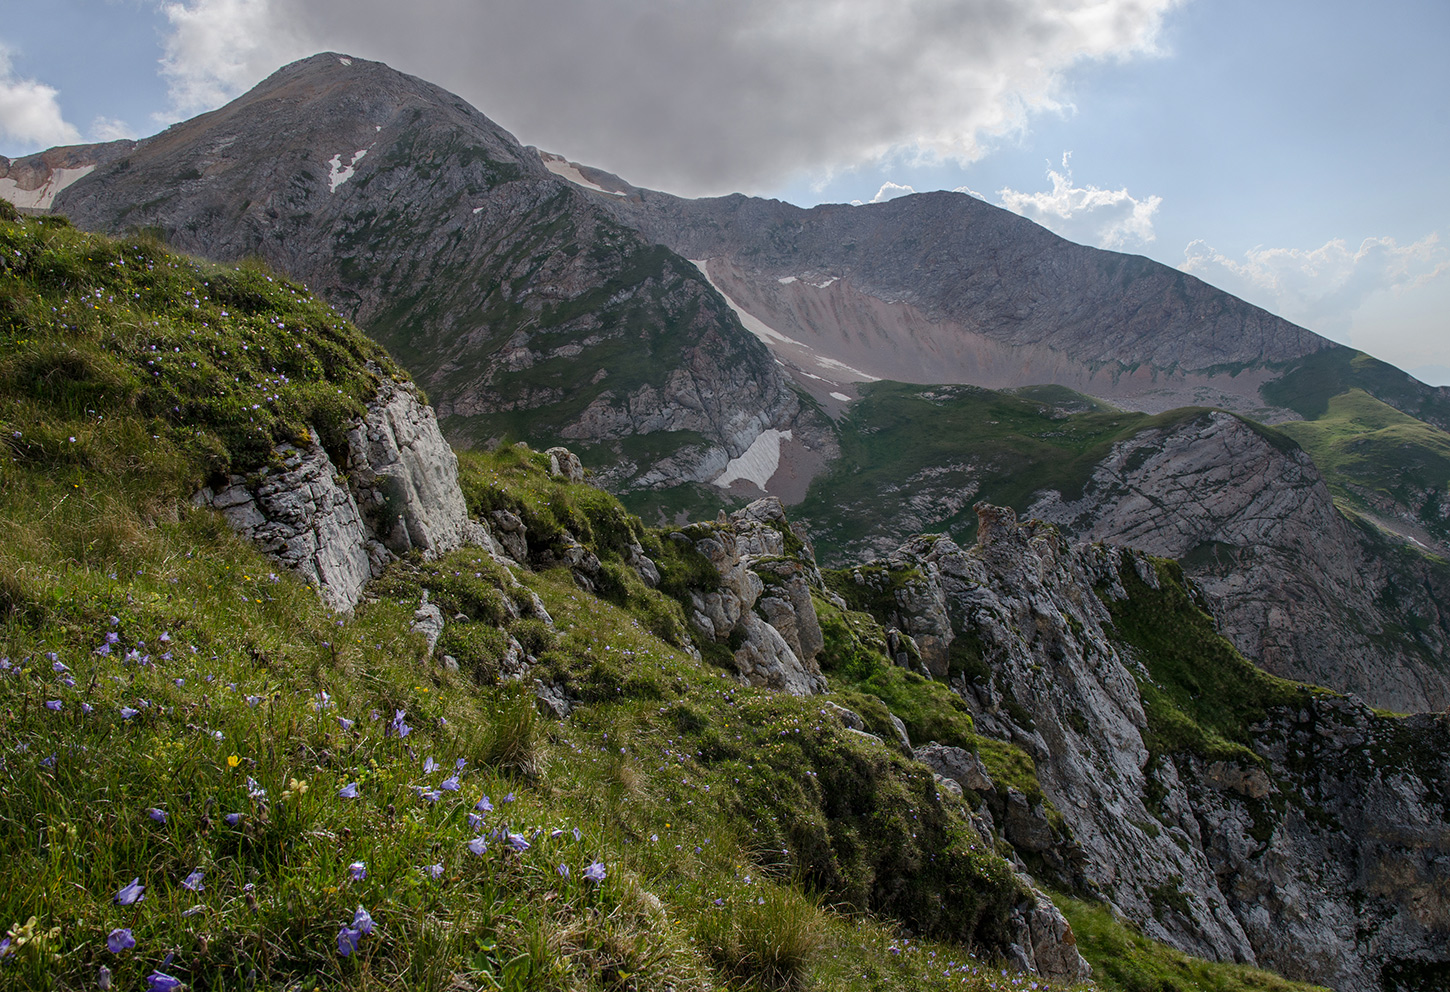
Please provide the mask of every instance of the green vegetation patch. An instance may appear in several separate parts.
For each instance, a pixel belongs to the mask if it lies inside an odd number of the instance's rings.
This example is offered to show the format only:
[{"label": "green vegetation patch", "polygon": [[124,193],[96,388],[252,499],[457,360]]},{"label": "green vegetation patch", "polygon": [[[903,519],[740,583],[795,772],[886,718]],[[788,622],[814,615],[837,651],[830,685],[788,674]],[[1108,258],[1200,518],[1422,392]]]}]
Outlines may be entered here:
[{"label": "green vegetation patch", "polygon": [[1262,759],[1251,750],[1250,726],[1263,720],[1272,709],[1303,706],[1329,691],[1275,677],[1249,663],[1215,628],[1213,619],[1195,602],[1179,564],[1168,559],[1151,559],[1160,586],[1155,591],[1132,569],[1123,569],[1122,578],[1127,597],[1106,602],[1112,614],[1114,635],[1132,647],[1134,656],[1147,668],[1148,681],[1139,683],[1150,728],[1146,740],[1151,751],[1161,754],[1191,753],[1210,759],[1262,764]]},{"label": "green vegetation patch", "polygon": [[11,459],[123,476],[153,475],[173,457],[203,469],[186,480],[167,480],[195,487],[206,474],[252,471],[266,464],[279,443],[305,443],[314,432],[334,457],[345,451],[346,431],[377,391],[380,376],[403,376],[383,351],[310,293],[253,262],[233,267],[213,266],[172,254],[156,241],[140,237],[118,240],[82,233],[57,218],[0,222],[0,422]]},{"label": "green vegetation patch", "polygon": [[940,491],[947,497],[969,486],[978,487],[972,501],[933,520],[924,520],[918,530],[949,532],[959,543],[973,539],[978,521],[970,504],[979,499],[1025,511],[1039,491],[1056,488],[1069,500],[1079,497],[1094,468],[1117,442],[1146,429],[1170,427],[1204,412],[1190,408],[1153,416],[1100,408],[1092,412],[1064,414],[1055,404],[1063,398],[1051,389],[1043,400],[967,386],[923,386],[884,382],[872,384],[839,425],[841,456],[812,486],[795,515],[808,525],[822,562],[841,562],[846,550],[865,536],[879,533],[882,521],[895,518],[904,488],[916,494]]},{"label": "green vegetation patch", "polygon": [[1268,972],[1241,965],[1214,963],[1195,958],[1143,936],[1122,920],[1115,918],[1109,908],[1054,894],[1054,901],[1072,926],[1080,952],[1093,967],[1093,983],[1105,992],[1325,992],[1322,988],[1287,980]]}]

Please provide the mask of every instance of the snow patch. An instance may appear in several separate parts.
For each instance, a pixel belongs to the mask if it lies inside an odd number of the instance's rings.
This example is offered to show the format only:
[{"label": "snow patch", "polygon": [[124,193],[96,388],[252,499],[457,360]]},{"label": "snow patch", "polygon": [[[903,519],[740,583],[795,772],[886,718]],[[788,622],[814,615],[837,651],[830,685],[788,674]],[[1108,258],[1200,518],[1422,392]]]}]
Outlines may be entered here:
[{"label": "snow patch", "polygon": [[340,153],[335,155],[329,160],[330,172],[329,179],[330,193],[334,193],[338,187],[349,180],[355,174],[355,168],[367,153],[367,149],[361,149],[354,153],[348,165],[343,166]]},{"label": "snow patch", "polygon": [[480,206],[472,209],[472,213],[476,215],[486,208],[482,206]]},{"label": "snow patch", "polygon": [[541,152],[540,157],[543,164],[550,172],[584,188],[614,196],[624,197],[626,193],[608,190],[586,179],[576,167],[561,157]]},{"label": "snow patch", "polygon": [[784,285],[788,285],[797,281],[797,277],[793,276],[787,276],[778,278],[778,283]]},{"label": "snow patch", "polygon": [[707,259],[690,259],[691,263],[697,267],[737,315],[743,327],[769,346],[773,344],[798,349],[820,368],[838,371],[864,381],[879,381],[879,377],[872,376],[837,360],[822,356],[809,346],[776,330],[742,308],[709,276]]},{"label": "snow patch", "polygon": [[782,440],[790,441],[794,435],[791,430],[782,431],[772,428],[762,432],[742,455],[730,461],[721,475],[713,481],[714,486],[727,489],[733,482],[740,480],[750,481],[763,491],[779,467],[780,457],[780,444]]},{"label": "snow patch", "polygon": [[833,391],[829,393],[830,397],[839,401],[845,402],[849,402],[851,398],[847,395],[842,393]]},{"label": "snow patch", "polygon": [[58,168],[54,170],[43,184],[35,190],[24,190],[12,179],[0,179],[0,196],[8,200],[17,207],[37,209],[49,209],[56,195],[71,184],[93,171],[97,167],[93,164],[75,169]]},{"label": "snow patch", "polygon": [[352,59],[345,57],[339,57],[339,61],[342,65],[346,66],[350,66],[352,63]]},{"label": "snow patch", "polygon": [[813,283],[811,285],[818,289],[826,289],[835,282],[838,281],[838,277],[831,277],[824,280],[826,281]]}]

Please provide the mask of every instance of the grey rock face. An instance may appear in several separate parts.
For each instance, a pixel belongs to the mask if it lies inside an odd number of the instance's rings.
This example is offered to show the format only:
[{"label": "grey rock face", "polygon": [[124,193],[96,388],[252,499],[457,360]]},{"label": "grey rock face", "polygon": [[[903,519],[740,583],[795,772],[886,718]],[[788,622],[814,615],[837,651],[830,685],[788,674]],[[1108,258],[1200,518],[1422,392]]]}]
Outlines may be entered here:
[{"label": "grey rock face", "polygon": [[[721,580],[717,590],[692,593],[693,622],[698,631],[719,643],[733,643],[736,671],[748,682],[804,696],[824,691],[825,681],[814,659],[824,641],[810,598],[806,575],[812,573],[819,579],[813,560],[788,559],[776,561],[785,554],[785,537],[778,527],[785,517],[778,498],[768,497],[746,507],[727,518],[723,515],[709,533],[693,539],[694,548],[710,560]],[[762,597],[768,587],[761,574],[771,576],[770,595]],[[756,558],[769,559],[757,567]]]},{"label": "grey rock face", "polygon": [[[1097,467],[1079,499],[1065,502],[1056,491],[1043,495],[1027,512],[1084,539],[1122,544],[1180,560],[1209,599],[1222,631],[1242,652],[1277,674],[1355,693],[1375,705],[1403,712],[1441,710],[1450,702],[1450,617],[1444,576],[1414,555],[1395,554],[1340,514],[1318,470],[1302,450],[1277,445],[1238,417],[1214,411],[1166,430],[1146,431],[1118,444]],[[1413,637],[1389,636],[1393,628],[1416,631]]]},{"label": "grey rock face", "polygon": [[364,586],[373,576],[374,566],[386,560],[387,552],[364,522],[351,491],[340,480],[339,474],[325,451],[314,443],[302,448],[288,446],[278,450],[281,471],[268,471],[254,480],[234,475],[221,491],[203,490],[194,502],[220,510],[234,530],[255,543],[282,566],[298,574],[332,609],[347,610],[356,604]]},{"label": "grey rock face", "polygon": [[[1379,964],[1390,959],[1445,961],[1450,931],[1450,817],[1443,784],[1450,780],[1450,721],[1442,717],[1382,718],[1354,700],[1310,693],[1299,711],[1274,710],[1253,732],[1254,762],[1207,761],[1188,755],[1162,755],[1152,764],[1144,738],[1149,725],[1137,683],[1147,674],[1113,639],[1105,600],[1125,597],[1124,577],[1153,575],[1151,563],[1131,552],[1104,545],[1069,545],[1050,525],[1018,525],[1012,512],[983,506],[979,545],[965,550],[946,539],[910,544],[897,554],[939,584],[955,628],[978,638],[992,674],[989,684],[955,683],[974,713],[979,731],[1017,743],[1033,755],[1044,792],[1069,828],[1086,880],[1150,935],[1201,956],[1263,964],[1292,977],[1351,992],[1380,990]],[[1009,793],[1001,820],[1012,842],[1029,851],[1054,843],[1028,802]],[[918,751],[938,772],[966,785],[972,773],[960,756],[937,746]]]},{"label": "grey rock face", "polygon": [[471,542],[495,549],[485,528],[470,521],[458,486],[456,457],[442,438],[431,410],[422,404],[410,386],[384,381],[362,420],[348,435],[349,455],[345,475],[316,441],[303,447],[287,446],[277,451],[280,468],[263,470],[254,477],[232,476],[220,491],[203,490],[194,501],[220,510],[234,529],[317,590],[332,609],[349,610],[358,602],[365,584],[380,573],[392,553],[416,548],[429,558]]}]

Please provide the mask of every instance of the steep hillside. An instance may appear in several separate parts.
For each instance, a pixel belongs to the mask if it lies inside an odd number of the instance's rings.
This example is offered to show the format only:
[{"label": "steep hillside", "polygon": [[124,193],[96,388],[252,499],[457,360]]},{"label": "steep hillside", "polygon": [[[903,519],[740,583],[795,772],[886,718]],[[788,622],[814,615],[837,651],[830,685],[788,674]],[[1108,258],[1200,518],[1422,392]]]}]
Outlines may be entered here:
[{"label": "steep hillside", "polygon": [[1312,460],[1294,442],[1274,431],[1222,412],[1188,409],[1153,416],[1099,408],[1062,390],[1033,390],[1017,396],[966,387],[916,387],[885,383],[873,385],[840,425],[842,458],[816,484],[797,514],[812,530],[823,559],[834,564],[887,553],[915,532],[944,532],[963,542],[975,537],[977,522],[971,504],[984,499],[1054,523],[1076,538],[1118,543],[1178,559],[1205,594],[1222,631],[1239,649],[1277,674],[1356,693],[1373,705],[1404,712],[1438,711],[1450,703],[1450,619],[1444,613],[1450,573],[1444,559],[1392,541],[1374,527],[1343,515]]},{"label": "steep hillside", "polygon": [[235,102],[138,143],[129,153],[79,178],[55,198],[55,207],[83,227],[114,232],[151,228],[177,247],[223,261],[257,255],[308,284],[388,347],[432,395],[447,435],[464,446],[516,435],[579,446],[613,489],[624,490],[714,481],[767,430],[787,434],[807,465],[830,449],[822,418],[800,400],[759,342],[747,333],[693,265],[615,222],[590,195],[546,170],[536,155],[456,96],[379,64],[328,54],[287,66]]},{"label": "steep hillside", "polygon": [[[395,372],[384,355],[300,288],[254,265],[235,270],[191,261],[139,240],[108,242],[53,220],[0,220],[0,410],[9,457],[0,460],[0,716],[7,731],[0,761],[0,988],[291,987],[311,981],[352,988],[661,989],[1010,989],[1083,974],[1070,925],[1008,855],[1028,848],[1049,783],[1018,744],[984,737],[945,686],[896,667],[889,652],[909,643],[822,586],[808,547],[771,502],[691,528],[651,531],[579,476],[576,459],[512,446],[433,466],[466,502],[479,544],[384,553],[382,571],[352,612],[332,613],[280,547],[238,539],[231,514],[192,501],[199,486],[235,475],[259,488],[319,435],[366,492],[350,438],[384,439],[368,412]],[[1308,990],[1266,974],[1188,960],[1075,901],[1068,911],[1089,924],[1103,987],[1139,992]],[[934,732],[980,764],[985,813],[918,757],[942,754],[897,743],[893,710],[917,736]],[[770,690],[764,644],[779,662],[818,660],[817,696]],[[1039,812],[995,826],[991,806],[1016,811],[1020,795]],[[1385,928],[1403,930],[1391,900]],[[1406,951],[1406,967],[1438,967]]]}]

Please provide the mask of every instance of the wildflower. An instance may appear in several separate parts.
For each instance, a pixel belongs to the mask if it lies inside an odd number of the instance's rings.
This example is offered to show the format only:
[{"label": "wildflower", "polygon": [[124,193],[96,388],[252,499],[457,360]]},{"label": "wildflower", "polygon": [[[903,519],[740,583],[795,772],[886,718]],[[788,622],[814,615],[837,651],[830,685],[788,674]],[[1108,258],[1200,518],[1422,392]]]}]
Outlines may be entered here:
[{"label": "wildflower", "polygon": [[169,633],[164,631],[158,636],[158,641],[162,643],[169,643],[171,640]]},{"label": "wildflower", "polygon": [[487,840],[483,837],[479,836],[474,838],[468,842],[467,846],[471,852],[477,855],[483,855],[487,850]]},{"label": "wildflower", "polygon": [[355,861],[348,866],[348,870],[352,881],[363,881],[367,876],[367,870],[364,862],[360,861]]},{"label": "wildflower", "polygon": [[57,753],[53,753],[40,761],[40,765],[45,768],[53,768],[57,759]]},{"label": "wildflower", "polygon": [[237,754],[228,755],[227,764],[229,768],[235,768],[239,765],[240,759]]},{"label": "wildflower", "polygon": [[411,732],[411,728],[404,721],[405,711],[401,709],[397,709],[390,725],[390,729],[392,733],[400,738],[405,737]]},{"label": "wildflower", "polygon": [[184,983],[172,976],[157,970],[147,976],[147,992],[174,992],[184,987]]},{"label": "wildflower", "polygon": [[308,784],[306,780],[300,780],[293,778],[289,778],[289,784],[287,789],[283,791],[282,798],[286,799],[290,798],[294,795],[302,795],[306,793],[308,788]]},{"label": "wildflower", "polygon": [[58,660],[54,660],[52,666],[52,671],[58,674],[67,672],[70,670],[66,664]]},{"label": "wildflower", "polygon": [[103,965],[99,969],[97,977],[97,988],[104,990],[110,990],[112,982],[112,974],[109,968]]},{"label": "wildflower", "polygon": [[441,863],[423,866],[419,869],[424,872],[427,876],[433,880],[438,880],[442,875],[444,870]]},{"label": "wildflower", "polygon": [[430,774],[436,770],[439,766],[431,755],[425,759],[423,770],[425,774]]},{"label": "wildflower", "polygon": [[338,793],[339,798],[357,798],[359,794],[358,790],[359,786],[359,782],[353,782],[344,786]]},{"label": "wildflower", "polygon": [[354,725],[355,721],[344,717],[338,717],[338,721],[341,727],[344,732],[351,730]]},{"label": "wildflower", "polygon": [[559,863],[557,870],[558,874],[564,879],[568,880],[570,873],[568,866],[564,863]]},{"label": "wildflower", "polygon": [[581,832],[579,828],[575,827],[572,832],[573,838],[577,844],[581,839]]},{"label": "wildflower", "polygon": [[167,813],[159,808],[149,808],[146,812],[152,821],[165,824],[167,821]]},{"label": "wildflower", "polygon": [[245,701],[250,708],[254,708],[262,701],[263,697],[259,695],[245,695]]},{"label": "wildflower", "polygon": [[94,707],[91,704],[83,702],[81,708],[83,715],[89,715],[94,711]]},{"label": "wildflower", "polygon": [[131,929],[127,928],[118,928],[112,930],[107,937],[107,944],[109,951],[113,954],[119,954],[126,950],[133,949],[136,945]]},{"label": "wildflower", "polygon": [[265,798],[266,794],[266,790],[259,785],[250,775],[247,780],[247,785],[248,793],[251,798]]},{"label": "wildflower", "polygon": [[184,878],[180,884],[184,888],[192,892],[199,892],[204,890],[203,873],[199,870],[195,870]]},{"label": "wildflower", "polygon": [[582,874],[585,879],[591,882],[600,883],[606,878],[606,869],[604,864],[598,861],[594,861],[583,870]]},{"label": "wildflower", "polygon": [[521,834],[511,832],[507,834],[506,840],[516,852],[522,852],[528,850],[531,846],[530,842]]},{"label": "wildflower", "polygon": [[484,821],[481,815],[470,811],[466,816],[467,823],[470,830],[476,831],[481,830]]},{"label": "wildflower", "polygon": [[339,929],[337,937],[337,945],[338,953],[344,957],[350,957],[357,949],[362,934],[358,930],[345,926]]},{"label": "wildflower", "polygon": [[44,704],[45,708],[52,711],[60,711],[62,708],[62,700],[57,699],[55,700],[47,700]]},{"label": "wildflower", "polygon": [[468,759],[459,757],[455,763],[455,770],[461,772],[465,767]]},{"label": "wildflower", "polygon": [[13,953],[12,939],[8,936],[0,940],[0,960]]},{"label": "wildflower", "polygon": [[474,809],[483,812],[493,811],[494,807],[489,797],[485,793],[475,805]]},{"label": "wildflower", "polygon": [[461,788],[458,776],[456,774],[439,784],[439,790],[456,792]]},{"label": "wildflower", "polygon": [[500,801],[504,803],[509,803],[514,802],[516,798],[514,793],[510,792]]},{"label": "wildflower", "polygon": [[371,935],[374,927],[374,922],[367,910],[361,904],[356,908],[353,926],[361,935]]},{"label": "wildflower", "polygon": [[237,826],[243,815],[242,813],[226,813],[223,818],[227,825],[233,827]]},{"label": "wildflower", "polygon": [[119,905],[128,906],[143,900],[145,886],[139,885],[139,877],[133,879],[131,883],[121,888],[114,897],[113,901]]}]

